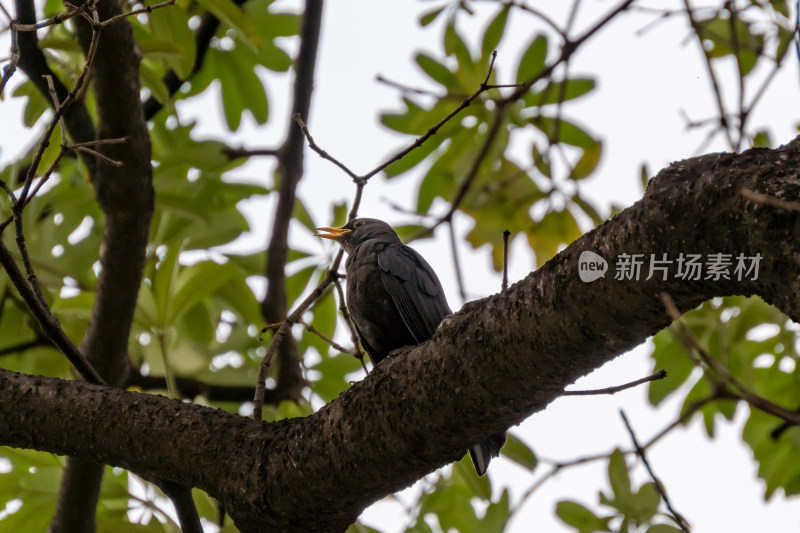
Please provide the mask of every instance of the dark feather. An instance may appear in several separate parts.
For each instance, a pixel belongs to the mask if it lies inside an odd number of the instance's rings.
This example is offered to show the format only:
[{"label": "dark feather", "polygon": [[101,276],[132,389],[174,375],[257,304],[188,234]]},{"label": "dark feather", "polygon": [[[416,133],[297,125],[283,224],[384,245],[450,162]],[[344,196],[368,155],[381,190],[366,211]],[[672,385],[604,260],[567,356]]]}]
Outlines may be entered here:
[{"label": "dark feather", "polygon": [[[402,244],[398,236],[388,224],[376,219],[355,219],[341,228],[320,228],[331,233],[321,237],[336,239],[347,252],[347,305],[361,343],[376,365],[392,351],[402,347],[421,343],[430,339],[443,319],[451,313],[439,280],[431,266],[413,249]],[[505,440],[505,433],[488,436],[486,440],[470,449],[470,454],[479,476],[484,474],[491,458],[497,456]]]}]

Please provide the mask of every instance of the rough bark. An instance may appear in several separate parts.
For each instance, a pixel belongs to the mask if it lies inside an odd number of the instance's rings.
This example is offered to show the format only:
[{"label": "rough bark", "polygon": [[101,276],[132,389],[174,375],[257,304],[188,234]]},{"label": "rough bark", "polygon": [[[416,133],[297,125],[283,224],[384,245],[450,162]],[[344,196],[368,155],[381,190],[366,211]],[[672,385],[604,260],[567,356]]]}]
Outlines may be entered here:
[{"label": "rough bark", "polygon": [[[296,189],[303,175],[305,139],[299,126],[292,119],[287,137],[278,153],[278,166],[276,174],[280,181],[278,199],[268,248],[266,269],[267,291],[261,306],[263,316],[268,325],[286,320],[288,307],[285,268],[288,256],[288,234],[296,202]],[[310,108],[323,7],[323,0],[307,0],[301,30],[301,44],[295,64],[296,73],[293,94],[292,117],[297,116],[306,122]],[[300,400],[304,380],[300,366],[300,359],[294,338],[289,334],[278,347],[278,363],[279,371],[276,389],[280,397],[296,400]]]},{"label": "rough bark", "polygon": [[[98,159],[93,166],[91,177],[98,203],[106,217],[100,255],[101,268],[89,327],[80,347],[86,358],[108,383],[119,385],[126,379],[128,340],[143,270],[150,223],[153,211],[154,194],[152,186],[151,149],[139,95],[139,54],[129,23],[124,19],[103,29],[92,67],[92,76],[98,113],[97,139],[126,138],[125,144],[101,145],[98,150],[112,160],[121,162],[123,166],[115,166]],[[93,532],[95,511],[103,470],[103,465],[80,458],[70,458],[67,462],[62,480],[57,508],[50,527],[51,532]],[[121,13],[119,4],[112,0],[102,0],[96,5],[101,22]],[[84,18],[77,17],[76,22],[80,44],[87,51],[94,31]]]},{"label": "rough bark", "polygon": [[[216,410],[162,398],[85,384],[0,371],[0,444],[34,448],[128,468],[142,474],[201,488],[221,499],[241,531],[343,531],[368,504],[405,487],[431,471],[462,456],[467,447],[487,435],[517,424],[558,397],[567,385],[664,328],[670,322],[658,297],[667,291],[683,312],[714,296],[757,294],[799,322],[798,285],[800,278],[800,211],[750,200],[741,194],[743,187],[784,201],[800,202],[800,138],[778,150],[756,149],[740,154],[713,154],[673,164],[652,181],[642,200],[578,240],[539,269],[501,293],[467,304],[460,312],[444,320],[431,342],[395,351],[363,380],[311,416],[266,424]],[[758,279],[709,281],[660,280],[615,281],[612,270],[602,279],[586,284],[578,278],[578,256],[588,249],[611,261],[622,253],[742,253],[762,256]]]}]

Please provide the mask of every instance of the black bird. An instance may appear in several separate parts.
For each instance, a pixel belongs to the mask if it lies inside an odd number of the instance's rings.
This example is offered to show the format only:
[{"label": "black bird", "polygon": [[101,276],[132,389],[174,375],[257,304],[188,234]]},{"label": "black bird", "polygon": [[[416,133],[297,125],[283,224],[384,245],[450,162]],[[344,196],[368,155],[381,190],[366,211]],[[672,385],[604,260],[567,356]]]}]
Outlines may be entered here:
[{"label": "black bird", "polygon": [[[360,217],[339,228],[319,227],[316,236],[337,241],[349,255],[346,263],[347,281],[346,303],[362,345],[376,365],[392,351],[404,346],[419,344],[430,339],[441,321],[451,313],[440,282],[434,271],[421,255],[411,248],[403,244],[391,226],[380,220]],[[468,451],[479,476],[485,474],[491,457],[496,457],[505,441],[505,433],[491,436]]]}]

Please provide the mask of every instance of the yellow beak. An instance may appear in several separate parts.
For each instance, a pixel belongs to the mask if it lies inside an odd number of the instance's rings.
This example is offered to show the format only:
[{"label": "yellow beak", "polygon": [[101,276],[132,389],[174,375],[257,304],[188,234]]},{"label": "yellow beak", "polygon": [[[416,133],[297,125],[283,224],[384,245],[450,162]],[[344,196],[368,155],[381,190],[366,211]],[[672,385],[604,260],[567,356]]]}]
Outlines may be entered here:
[{"label": "yellow beak", "polygon": [[344,235],[350,232],[352,230],[344,228],[325,227],[321,227],[316,230],[327,233],[318,233],[314,236],[319,237],[329,239],[340,242]]}]

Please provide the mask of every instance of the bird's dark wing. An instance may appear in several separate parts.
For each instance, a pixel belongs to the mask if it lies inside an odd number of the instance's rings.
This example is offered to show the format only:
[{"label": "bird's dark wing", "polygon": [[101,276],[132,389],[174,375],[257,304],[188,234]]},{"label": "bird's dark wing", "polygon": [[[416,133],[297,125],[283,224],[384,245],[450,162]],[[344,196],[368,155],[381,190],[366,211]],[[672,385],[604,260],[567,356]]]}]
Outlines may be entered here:
[{"label": "bird's dark wing", "polygon": [[369,339],[363,334],[358,325],[357,317],[353,316],[353,320],[352,322],[355,329],[360,342],[362,346],[367,353],[370,357],[374,364],[377,364],[386,354],[381,354],[379,350],[369,342]]},{"label": "bird's dark wing", "polygon": [[418,344],[431,338],[442,319],[451,313],[438,278],[431,267],[416,251],[402,244],[388,244],[378,255],[378,264],[382,272],[383,285],[391,296],[404,323]]}]

